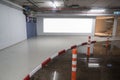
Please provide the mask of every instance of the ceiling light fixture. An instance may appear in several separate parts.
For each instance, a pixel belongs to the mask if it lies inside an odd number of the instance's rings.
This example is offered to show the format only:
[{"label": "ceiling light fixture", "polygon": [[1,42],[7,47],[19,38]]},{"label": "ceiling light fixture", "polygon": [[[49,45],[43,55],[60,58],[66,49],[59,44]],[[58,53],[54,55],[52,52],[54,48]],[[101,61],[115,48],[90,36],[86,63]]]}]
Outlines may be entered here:
[{"label": "ceiling light fixture", "polygon": [[55,3],[53,1],[53,7],[56,8],[57,8]]},{"label": "ceiling light fixture", "polygon": [[57,8],[56,4],[54,0],[52,0],[52,2],[53,8]]}]

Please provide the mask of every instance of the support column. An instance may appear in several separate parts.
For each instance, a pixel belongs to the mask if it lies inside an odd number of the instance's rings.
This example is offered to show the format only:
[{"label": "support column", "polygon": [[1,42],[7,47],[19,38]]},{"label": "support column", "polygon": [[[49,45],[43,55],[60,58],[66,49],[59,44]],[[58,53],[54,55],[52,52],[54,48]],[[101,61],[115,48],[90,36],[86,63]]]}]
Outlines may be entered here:
[{"label": "support column", "polygon": [[112,36],[115,37],[116,35],[117,28],[118,18],[116,15],[114,19],[113,29]]}]

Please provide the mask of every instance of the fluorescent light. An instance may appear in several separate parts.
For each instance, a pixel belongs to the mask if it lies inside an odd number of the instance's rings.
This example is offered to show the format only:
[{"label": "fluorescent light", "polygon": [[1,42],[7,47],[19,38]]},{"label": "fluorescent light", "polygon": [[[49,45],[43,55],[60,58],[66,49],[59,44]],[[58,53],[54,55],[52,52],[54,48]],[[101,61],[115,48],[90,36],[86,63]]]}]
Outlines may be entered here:
[{"label": "fluorescent light", "polygon": [[53,8],[57,8],[57,7],[54,1],[51,3],[53,4]]},{"label": "fluorescent light", "polygon": [[54,3],[55,5],[60,7],[61,5],[61,3],[57,1],[54,1]]},{"label": "fluorescent light", "polygon": [[53,7],[56,8],[56,6],[53,2]]},{"label": "fluorescent light", "polygon": [[87,12],[97,12],[95,13],[101,12],[105,12],[105,9],[92,9]]}]

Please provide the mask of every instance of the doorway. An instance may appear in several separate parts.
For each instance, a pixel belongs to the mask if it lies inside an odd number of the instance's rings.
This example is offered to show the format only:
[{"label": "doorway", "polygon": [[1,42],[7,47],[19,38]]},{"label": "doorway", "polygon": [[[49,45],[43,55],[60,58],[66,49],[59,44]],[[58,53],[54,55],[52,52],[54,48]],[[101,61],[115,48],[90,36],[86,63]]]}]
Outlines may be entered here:
[{"label": "doorway", "polygon": [[95,32],[95,36],[107,37],[110,36],[108,37],[112,36],[113,27],[114,21],[114,17],[112,16],[107,17],[109,16],[106,17],[104,16],[100,17],[96,17],[96,21]]},{"label": "doorway", "polygon": [[37,35],[36,28],[36,18],[31,17],[27,17],[26,25],[27,27],[27,39],[34,37],[38,36]]}]

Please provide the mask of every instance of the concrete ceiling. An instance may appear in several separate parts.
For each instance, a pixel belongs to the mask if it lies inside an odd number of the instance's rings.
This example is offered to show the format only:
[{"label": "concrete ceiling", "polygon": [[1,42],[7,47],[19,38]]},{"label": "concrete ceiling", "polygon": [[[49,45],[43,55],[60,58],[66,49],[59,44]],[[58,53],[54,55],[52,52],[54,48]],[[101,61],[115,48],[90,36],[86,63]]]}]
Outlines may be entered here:
[{"label": "concrete ceiling", "polygon": [[[8,0],[14,3],[18,4],[22,6],[27,6],[31,8],[33,10],[39,12],[54,12],[52,11],[61,12],[69,12],[80,11],[84,11],[89,10],[94,8],[95,9],[106,9],[110,11],[116,11],[120,10],[120,0]],[[53,6],[54,2],[56,6],[56,9],[54,5]]]}]

